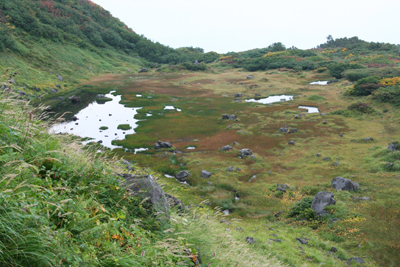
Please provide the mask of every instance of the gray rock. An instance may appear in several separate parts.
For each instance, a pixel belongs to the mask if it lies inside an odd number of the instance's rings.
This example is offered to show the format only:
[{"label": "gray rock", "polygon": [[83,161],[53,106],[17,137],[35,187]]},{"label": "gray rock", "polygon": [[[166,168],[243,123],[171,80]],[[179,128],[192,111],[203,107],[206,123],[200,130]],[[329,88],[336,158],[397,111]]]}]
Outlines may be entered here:
[{"label": "gray rock", "polygon": [[187,208],[183,205],[182,201],[181,201],[177,198],[169,194],[165,194],[166,197],[170,206],[170,207],[174,207],[178,209],[179,210],[184,210]]},{"label": "gray rock", "polygon": [[240,227],[236,228],[235,230],[239,231],[243,231],[244,230]]},{"label": "gray rock", "polygon": [[70,99],[72,103],[77,103],[81,101],[81,98],[76,96],[73,96],[68,98]]},{"label": "gray rock", "polygon": [[149,70],[147,68],[143,68],[141,69],[140,69],[138,73],[141,73],[146,72]]},{"label": "gray rock", "polygon": [[241,168],[236,168],[236,171],[241,171]]},{"label": "gray rock", "polygon": [[20,96],[24,96],[27,94],[23,91],[18,91],[18,92]]},{"label": "gray rock", "polygon": [[337,177],[332,180],[331,184],[334,189],[339,190],[353,191],[360,188],[359,184],[354,182],[349,179],[340,177]]},{"label": "gray rock", "polygon": [[307,245],[308,243],[309,242],[305,239],[301,238],[296,238],[296,239],[300,244]]},{"label": "gray rock", "polygon": [[338,160],[338,162],[333,163],[333,166],[336,167],[340,165],[341,164]]},{"label": "gray rock", "polygon": [[191,174],[187,171],[186,170],[178,172],[175,176],[178,181],[182,182],[186,182],[186,177],[191,176]]},{"label": "gray rock", "polygon": [[209,172],[205,170],[202,170],[200,176],[203,178],[208,178],[212,176],[213,175]]},{"label": "gray rock", "polygon": [[227,171],[230,172],[234,171],[234,167],[233,166],[229,166],[231,167],[228,167]]},{"label": "gray rock", "polygon": [[249,76],[248,74],[247,79],[254,79],[254,77],[250,75]]},{"label": "gray rock", "polygon": [[334,198],[334,194],[330,192],[324,191],[326,192],[318,192],[315,196],[312,203],[311,208],[311,209],[315,210],[317,215],[320,216],[328,212],[324,210],[325,207],[329,205],[333,205],[337,203],[336,202]]},{"label": "gray rock", "polygon": [[237,119],[237,116],[235,115],[230,115],[224,114],[222,117],[222,119],[235,120]]},{"label": "gray rock", "polygon": [[284,133],[288,132],[288,128],[280,128],[279,131],[280,132]]},{"label": "gray rock", "polygon": [[365,201],[370,201],[370,197],[361,197],[360,200]]},{"label": "gray rock", "polygon": [[277,184],[276,190],[279,191],[281,191],[285,193],[287,188],[289,187],[288,185],[284,184]]},{"label": "gray rock", "polygon": [[335,247],[331,247],[330,252],[335,253],[339,250]]},{"label": "gray rock", "polygon": [[56,89],[50,89],[50,92],[53,94],[57,93],[59,91]]},{"label": "gray rock", "polygon": [[245,241],[249,244],[253,244],[257,243],[255,239],[252,237],[246,237]]},{"label": "gray rock", "polygon": [[7,81],[12,84],[16,84],[16,83],[15,79],[11,79]]},{"label": "gray rock", "polygon": [[321,116],[326,116],[326,113],[320,113]]},{"label": "gray rock", "polygon": [[123,159],[122,158],[122,163],[127,166],[125,167],[130,171],[134,171],[133,164],[127,160]]},{"label": "gray rock", "polygon": [[63,81],[63,80],[62,76],[58,75],[57,74],[57,78],[61,81]]},{"label": "gray rock", "polygon": [[328,161],[332,159],[330,157],[326,157],[322,159],[325,161]]},{"label": "gray rock", "polygon": [[153,176],[149,175],[143,176],[138,176],[127,174],[123,174],[125,175],[120,175],[126,180],[122,182],[127,188],[130,195],[133,195],[143,199],[147,199],[147,203],[152,207],[155,212],[155,217],[162,223],[167,223],[170,217],[169,214],[170,211],[168,202],[164,192],[155,180]]},{"label": "gray rock", "polygon": [[247,181],[250,182],[254,179],[257,178],[257,175],[254,175]]},{"label": "gray rock", "polygon": [[253,155],[252,151],[249,149],[245,149],[247,148],[240,150],[241,157],[243,158]]},{"label": "gray rock", "polygon": [[353,257],[348,259],[347,260],[348,264],[351,265],[353,263],[362,264],[366,263],[366,261],[359,257]]},{"label": "gray rock", "polygon": [[300,119],[301,117],[300,116],[296,114],[294,117],[296,119]]},{"label": "gray rock", "polygon": [[295,145],[295,142],[292,140],[287,143],[290,145]]},{"label": "gray rock", "polygon": [[132,70],[128,69],[127,68],[127,72],[130,72]]},{"label": "gray rock", "polygon": [[170,142],[163,142],[159,140],[154,146],[155,149],[167,148],[171,148],[172,146]]},{"label": "gray rock", "polygon": [[393,151],[393,152],[398,150],[400,147],[400,146],[397,142],[393,142],[392,144],[391,142],[387,148],[388,150]]},{"label": "gray rock", "polygon": [[317,152],[316,157],[321,157],[321,153],[318,153]]},{"label": "gray rock", "polygon": [[60,89],[61,89],[61,85],[60,84],[56,84],[56,87]]},{"label": "gray rock", "polygon": [[298,131],[298,129],[296,128],[292,128],[290,129],[289,129],[288,133],[294,133]]},{"label": "gray rock", "polygon": [[78,119],[78,117],[76,116],[74,116],[70,119],[73,121],[77,121]]},{"label": "gray rock", "polygon": [[373,141],[375,140],[371,137],[367,137],[363,138],[363,140],[369,142],[369,141]]},{"label": "gray rock", "polygon": [[97,94],[96,97],[97,99],[101,99],[108,98],[103,94]]},{"label": "gray rock", "polygon": [[220,149],[223,151],[228,151],[233,149],[233,147],[229,145],[225,145],[227,146],[224,146]]},{"label": "gray rock", "polygon": [[234,95],[236,96],[234,97],[242,97],[242,93],[238,93]]}]

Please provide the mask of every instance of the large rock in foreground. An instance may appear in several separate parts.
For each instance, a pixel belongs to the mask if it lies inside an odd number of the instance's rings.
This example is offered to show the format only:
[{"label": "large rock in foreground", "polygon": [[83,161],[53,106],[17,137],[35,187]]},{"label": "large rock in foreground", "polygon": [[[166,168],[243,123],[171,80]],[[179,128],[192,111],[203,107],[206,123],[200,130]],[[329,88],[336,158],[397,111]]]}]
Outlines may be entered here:
[{"label": "large rock in foreground", "polygon": [[253,155],[252,151],[249,149],[242,149],[240,152],[242,158],[243,158]]},{"label": "large rock in foreground", "polygon": [[315,210],[317,215],[320,216],[328,212],[324,210],[325,207],[329,205],[333,205],[337,203],[336,202],[334,198],[334,194],[330,192],[318,192],[315,196],[312,203],[311,208],[311,209]]},{"label": "large rock in foreground", "polygon": [[168,223],[170,217],[169,212],[170,214],[169,204],[164,192],[155,180],[153,176],[149,175],[143,176],[139,176],[124,174],[121,176],[125,179],[124,183],[128,190],[129,194],[143,199],[147,198],[147,202],[152,208],[156,218],[159,222],[163,224]]},{"label": "large rock in foreground", "polygon": [[337,177],[332,180],[331,184],[334,189],[339,190],[355,191],[355,190],[360,188],[360,186],[358,183],[354,182],[349,179],[340,177]]},{"label": "large rock in foreground", "polygon": [[172,146],[170,142],[163,142],[159,140],[154,146],[155,149],[166,148],[171,148]]}]

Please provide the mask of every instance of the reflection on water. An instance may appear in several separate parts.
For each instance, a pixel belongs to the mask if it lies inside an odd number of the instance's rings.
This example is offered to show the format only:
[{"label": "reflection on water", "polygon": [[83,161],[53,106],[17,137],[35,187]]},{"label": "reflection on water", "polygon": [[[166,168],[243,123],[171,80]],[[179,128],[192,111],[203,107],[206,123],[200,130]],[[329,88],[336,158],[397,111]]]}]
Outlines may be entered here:
[{"label": "reflection on water", "polygon": [[329,81],[317,81],[315,82],[311,82],[310,85],[327,85]]},{"label": "reflection on water", "polygon": [[256,99],[249,99],[244,101],[249,102],[254,102],[262,104],[270,104],[278,102],[285,101],[293,100],[293,96],[291,95],[278,95],[276,96],[270,96],[266,98]]},{"label": "reflection on water", "polygon": [[174,110],[175,109],[180,112],[182,110],[178,108],[176,108],[173,106],[167,106],[169,105],[165,106],[164,110]]},{"label": "reflection on water", "polygon": [[307,109],[308,111],[308,113],[319,113],[319,111],[318,107],[304,106],[300,106],[297,108],[302,109]]},{"label": "reflection on water", "polygon": [[[103,145],[112,149],[119,147],[111,144],[112,140],[123,140],[127,134],[133,134],[135,133],[134,129],[138,126],[137,124],[138,120],[133,117],[137,114],[137,110],[142,107],[134,108],[129,108],[119,103],[121,99],[120,95],[116,96],[112,95],[113,91],[105,96],[112,99],[112,101],[105,102],[104,104],[99,104],[95,101],[74,115],[79,119],[76,121],[71,121],[58,124],[51,127],[50,132],[55,133],[68,133],[84,137],[90,137],[94,139],[83,143],[95,141],[102,141],[102,145]],[[128,130],[121,130],[116,128],[121,124],[129,124],[132,129]],[[98,129],[103,126],[107,126],[108,130],[100,130]]]}]

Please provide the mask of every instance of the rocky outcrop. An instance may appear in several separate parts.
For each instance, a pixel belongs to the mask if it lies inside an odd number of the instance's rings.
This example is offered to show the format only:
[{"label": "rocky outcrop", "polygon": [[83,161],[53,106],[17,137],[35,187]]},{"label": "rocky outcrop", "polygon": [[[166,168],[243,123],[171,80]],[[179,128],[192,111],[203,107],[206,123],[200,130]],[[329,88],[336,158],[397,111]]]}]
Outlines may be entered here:
[{"label": "rocky outcrop", "polygon": [[332,180],[331,184],[334,189],[338,190],[355,191],[355,190],[360,188],[360,186],[358,183],[354,182],[349,179],[340,177],[337,177]]},{"label": "rocky outcrop", "polygon": [[324,191],[326,192],[318,192],[315,196],[312,203],[311,208],[311,209],[315,210],[317,215],[320,216],[328,212],[324,210],[325,207],[329,205],[333,205],[337,203],[336,202],[334,198],[334,194],[330,192]]},{"label": "rocky outcrop", "polygon": [[125,185],[130,195],[143,199],[147,199],[146,203],[150,205],[154,212],[155,216],[159,222],[163,224],[167,223],[170,217],[169,213],[170,211],[168,202],[164,192],[155,180],[154,176],[148,175],[142,176],[138,176],[127,174],[120,175],[125,179],[121,184]]},{"label": "rocky outcrop", "polygon": [[155,149],[167,148],[171,148],[172,146],[170,142],[163,142],[159,140],[154,146]]}]

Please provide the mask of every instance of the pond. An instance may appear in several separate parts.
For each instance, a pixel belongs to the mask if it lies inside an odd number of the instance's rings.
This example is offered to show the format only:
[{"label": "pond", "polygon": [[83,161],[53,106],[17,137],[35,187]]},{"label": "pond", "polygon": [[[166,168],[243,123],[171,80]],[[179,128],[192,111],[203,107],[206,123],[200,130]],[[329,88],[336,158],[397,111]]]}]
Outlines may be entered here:
[{"label": "pond", "polygon": [[270,96],[266,98],[256,99],[248,99],[244,101],[249,102],[254,102],[262,104],[270,104],[278,102],[282,102],[286,101],[293,100],[293,96],[291,95],[279,95],[275,96]]},{"label": "pond", "polygon": [[328,81],[314,81],[316,82],[311,82],[310,85],[326,85],[330,82]]},{"label": "pond", "polygon": [[[113,96],[113,91],[104,96],[113,100],[100,104],[94,101],[75,115],[78,119],[77,121],[68,121],[55,125],[50,128],[50,133],[67,133],[77,135],[83,137],[87,137],[94,138],[89,141],[85,141],[84,144],[94,141],[102,141],[102,145],[111,148],[111,149],[120,147],[111,144],[113,140],[123,140],[125,135],[134,134],[135,130],[134,129],[138,127],[138,120],[133,117],[137,114],[137,111],[142,107],[132,108],[128,108],[119,103],[121,100],[121,95]],[[128,130],[117,129],[120,124],[127,124],[132,128]],[[104,127],[104,126],[108,128],[104,130],[100,130],[100,127]]]},{"label": "pond", "polygon": [[319,111],[318,107],[304,106],[300,106],[297,108],[302,109],[307,109],[308,111],[308,113],[319,113]]},{"label": "pond", "polygon": [[173,106],[165,106],[164,110],[175,110],[175,109],[180,112],[181,110],[182,109],[176,108]]}]

